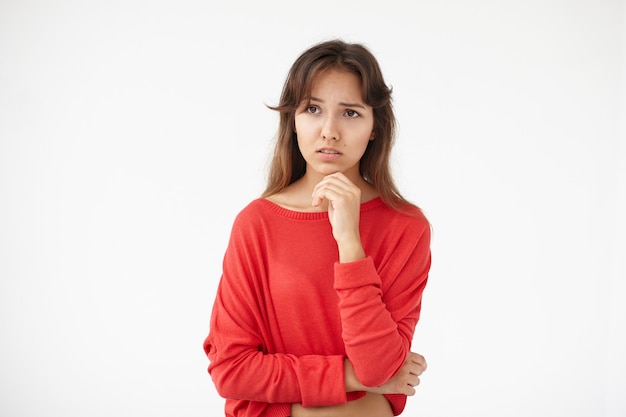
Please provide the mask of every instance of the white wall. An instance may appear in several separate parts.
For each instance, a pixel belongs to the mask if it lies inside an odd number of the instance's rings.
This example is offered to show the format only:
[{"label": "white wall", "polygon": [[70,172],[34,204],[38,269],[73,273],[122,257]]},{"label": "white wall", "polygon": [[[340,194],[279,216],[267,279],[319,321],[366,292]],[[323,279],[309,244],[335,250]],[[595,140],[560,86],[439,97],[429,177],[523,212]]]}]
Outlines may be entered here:
[{"label": "white wall", "polygon": [[151,1],[62,1],[4,0],[0,5],[0,410],[2,416],[219,416],[223,405],[208,378],[202,346],[230,226],[235,214],[262,190],[267,159],[278,118],[263,105],[276,103],[286,72],[295,57],[314,42],[336,36],[364,43],[376,54],[394,91],[400,134],[394,160],[398,183],[405,195],[423,207],[434,226],[433,269],[413,347],[427,357],[430,367],[416,396],[410,399],[405,414],[429,417],[520,416],[616,417],[626,415],[625,306],[626,123],[624,118],[625,10],[621,0],[447,1],[267,2]]}]

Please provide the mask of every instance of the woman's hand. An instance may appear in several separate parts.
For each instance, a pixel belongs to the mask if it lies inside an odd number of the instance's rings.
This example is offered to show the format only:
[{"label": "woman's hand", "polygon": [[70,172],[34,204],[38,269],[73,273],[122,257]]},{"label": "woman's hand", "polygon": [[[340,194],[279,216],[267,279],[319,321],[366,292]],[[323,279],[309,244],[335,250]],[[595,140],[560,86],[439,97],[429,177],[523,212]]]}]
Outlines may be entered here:
[{"label": "woman's hand", "polygon": [[407,357],[402,367],[393,378],[384,384],[378,387],[367,387],[362,385],[357,378],[351,363],[348,359],[345,359],[344,366],[345,383],[347,391],[365,391],[380,394],[403,394],[409,396],[415,395],[415,388],[420,382],[419,376],[426,370],[427,366],[425,358],[418,353],[410,352]]},{"label": "woman's hand", "polygon": [[425,358],[418,353],[410,352],[407,357],[403,366],[400,370],[391,380],[379,387],[366,389],[370,392],[385,394],[403,394],[409,396],[415,395],[415,388],[420,382],[419,376],[426,370],[427,366]]},{"label": "woman's hand", "polygon": [[347,262],[362,259],[365,255],[360,238],[359,225],[361,198],[361,190],[355,185],[342,173],[335,173],[327,176],[315,186],[312,195],[312,205],[317,207],[321,205],[324,199],[328,200],[328,214],[334,238],[337,242],[340,256],[340,262]]},{"label": "woman's hand", "polygon": [[292,404],[291,411],[291,417],[346,417],[350,416],[369,417],[391,417],[393,414],[390,406],[383,394],[403,394],[409,396],[415,395],[415,388],[420,382],[419,376],[427,369],[426,359],[418,353],[410,352],[407,356],[404,364],[400,370],[391,380],[379,387],[366,387],[360,384],[356,378],[351,363],[346,359],[345,363],[346,385],[347,391],[367,391],[366,396],[357,400],[334,406],[305,408],[298,404]]}]

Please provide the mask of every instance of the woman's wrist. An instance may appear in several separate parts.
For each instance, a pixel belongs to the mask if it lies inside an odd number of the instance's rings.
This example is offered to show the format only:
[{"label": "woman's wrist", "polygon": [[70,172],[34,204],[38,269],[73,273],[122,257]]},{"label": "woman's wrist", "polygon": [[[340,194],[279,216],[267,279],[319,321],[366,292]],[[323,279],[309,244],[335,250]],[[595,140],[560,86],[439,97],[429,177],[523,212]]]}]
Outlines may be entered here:
[{"label": "woman's wrist", "polygon": [[366,255],[361,242],[360,239],[354,239],[344,242],[338,243],[339,257],[339,262],[344,263],[353,262],[365,258]]},{"label": "woman's wrist", "polygon": [[357,378],[352,365],[347,357],[344,361],[344,374],[345,388],[346,392],[365,391],[366,386],[363,386]]}]

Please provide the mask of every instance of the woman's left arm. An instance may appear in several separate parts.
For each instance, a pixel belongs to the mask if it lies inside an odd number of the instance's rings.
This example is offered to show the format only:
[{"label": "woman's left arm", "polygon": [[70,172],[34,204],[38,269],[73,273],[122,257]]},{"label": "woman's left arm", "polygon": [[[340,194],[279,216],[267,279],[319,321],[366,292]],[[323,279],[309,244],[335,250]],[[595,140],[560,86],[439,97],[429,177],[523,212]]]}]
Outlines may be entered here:
[{"label": "woman's left arm", "polygon": [[[368,257],[352,262],[335,264],[335,279],[334,286],[339,299],[339,308],[342,324],[342,335],[348,359],[352,364],[358,380],[365,386],[374,387],[382,385],[391,379],[402,367],[410,351],[413,335],[420,315],[422,294],[427,282],[430,265],[430,228],[424,227],[421,236],[413,237],[412,248],[402,248],[410,252],[406,258],[399,253],[385,265],[376,266],[372,257]],[[384,294],[381,274],[387,283]],[[408,241],[404,245],[412,245]]]},{"label": "woman's left arm", "polygon": [[389,242],[389,254],[375,266],[373,258],[367,255],[363,249],[359,230],[360,190],[341,174],[328,175],[316,187],[313,194],[313,205],[320,204],[323,199],[329,200],[329,215],[334,237],[338,245],[340,260],[334,266],[335,277],[334,286],[339,299],[339,307],[342,323],[342,335],[347,355],[360,382],[365,386],[376,387],[388,382],[402,367],[409,353],[414,331],[419,318],[422,294],[426,284],[430,267],[430,227],[426,220],[410,219],[397,230],[390,231],[394,240]]}]

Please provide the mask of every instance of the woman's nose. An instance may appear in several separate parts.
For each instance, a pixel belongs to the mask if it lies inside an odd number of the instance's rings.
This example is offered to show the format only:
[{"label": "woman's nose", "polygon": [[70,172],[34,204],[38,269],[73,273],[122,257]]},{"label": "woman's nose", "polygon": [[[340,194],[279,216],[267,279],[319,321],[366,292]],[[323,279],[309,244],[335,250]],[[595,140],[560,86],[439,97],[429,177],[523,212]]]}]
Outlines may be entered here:
[{"label": "woman's nose", "polygon": [[323,140],[339,140],[339,134],[336,122],[332,116],[330,116],[325,118],[321,133]]}]

